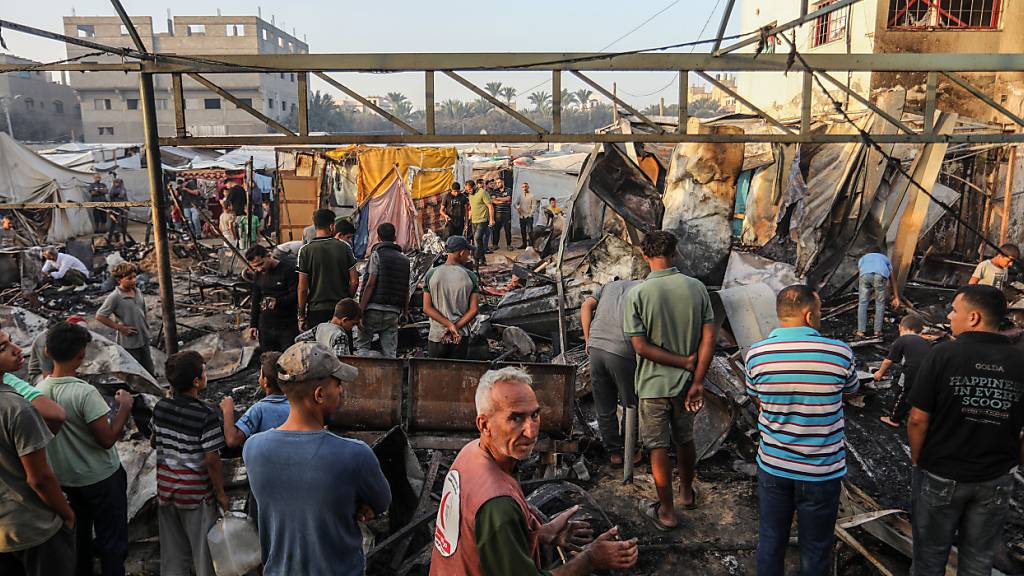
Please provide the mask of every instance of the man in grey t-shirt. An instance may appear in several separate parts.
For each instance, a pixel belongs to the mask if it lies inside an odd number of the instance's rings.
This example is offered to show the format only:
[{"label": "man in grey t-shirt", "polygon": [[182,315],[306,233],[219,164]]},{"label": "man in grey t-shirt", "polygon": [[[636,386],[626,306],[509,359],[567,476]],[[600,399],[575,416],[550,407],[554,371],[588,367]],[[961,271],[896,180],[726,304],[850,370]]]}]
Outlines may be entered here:
[{"label": "man in grey t-shirt", "polygon": [[968,284],[980,284],[993,286],[1002,289],[1008,278],[1009,269],[1020,255],[1019,248],[1013,244],[1003,244],[999,249],[1001,253],[990,259],[986,259],[978,264],[970,279]]},{"label": "man in grey t-shirt", "polygon": [[430,319],[430,328],[428,338],[428,355],[433,358],[465,359],[468,354],[468,324],[478,315],[479,283],[477,275],[464,266],[471,261],[473,248],[464,236],[450,236],[446,242],[447,263],[429,270],[424,282],[423,311]]},{"label": "man in grey t-shirt", "polygon": [[612,463],[618,465],[623,463],[623,447],[622,429],[617,414],[617,405],[635,407],[637,403],[633,380],[636,368],[635,353],[631,343],[623,331],[623,324],[626,296],[641,281],[635,280],[615,280],[604,285],[591,296],[586,298],[581,307],[581,320],[586,344],[591,363],[591,380],[602,441]]}]

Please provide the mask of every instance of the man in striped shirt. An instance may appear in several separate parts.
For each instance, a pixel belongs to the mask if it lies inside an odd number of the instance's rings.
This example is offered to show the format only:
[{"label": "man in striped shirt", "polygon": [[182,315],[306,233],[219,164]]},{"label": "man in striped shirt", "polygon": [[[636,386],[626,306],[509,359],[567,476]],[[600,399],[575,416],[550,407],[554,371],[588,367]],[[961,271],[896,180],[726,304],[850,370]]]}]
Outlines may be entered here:
[{"label": "man in striped shirt", "polygon": [[777,312],[781,327],[772,331],[768,338],[752,346],[746,357],[747,390],[759,406],[758,425],[761,437],[758,455],[759,542],[757,553],[757,573],[762,576],[783,575],[785,554],[794,511],[798,514],[801,575],[827,574],[834,539],[833,532],[838,509],[842,477],[846,472],[844,440],[843,394],[855,392],[858,386],[853,351],[845,343],[822,337],[818,331],[821,314],[819,297],[811,287],[793,284],[777,295]]},{"label": "man in striped shirt", "polygon": [[216,506],[228,509],[228,500],[224,490],[220,450],[225,444],[221,422],[213,408],[198,399],[197,395],[206,385],[206,365],[201,355],[194,351],[184,351],[168,357],[165,372],[174,394],[169,398],[161,399],[154,407],[153,422],[157,461],[158,518],[160,546],[161,575],[188,575],[194,567],[196,576],[211,576],[215,575],[206,536],[218,518]]}]

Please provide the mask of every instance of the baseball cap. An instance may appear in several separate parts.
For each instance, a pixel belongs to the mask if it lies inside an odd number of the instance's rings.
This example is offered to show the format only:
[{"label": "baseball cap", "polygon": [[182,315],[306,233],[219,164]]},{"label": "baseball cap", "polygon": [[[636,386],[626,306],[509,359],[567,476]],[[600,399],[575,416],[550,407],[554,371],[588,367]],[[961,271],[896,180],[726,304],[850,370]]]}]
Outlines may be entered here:
[{"label": "baseball cap", "polygon": [[359,371],[355,367],[342,363],[332,351],[321,344],[313,342],[302,342],[293,345],[286,350],[277,361],[278,377],[279,381],[289,383],[303,382],[333,376],[344,382],[354,381]]},{"label": "baseball cap", "polygon": [[445,244],[445,249],[447,253],[453,253],[462,250],[471,250],[474,248],[465,237],[460,235],[449,236]]}]

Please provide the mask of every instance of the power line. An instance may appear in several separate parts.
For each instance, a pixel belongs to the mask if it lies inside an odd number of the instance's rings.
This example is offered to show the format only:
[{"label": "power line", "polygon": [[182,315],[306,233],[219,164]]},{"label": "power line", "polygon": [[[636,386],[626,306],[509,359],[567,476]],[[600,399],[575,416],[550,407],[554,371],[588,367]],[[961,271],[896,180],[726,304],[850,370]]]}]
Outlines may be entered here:
[{"label": "power line", "polygon": [[666,6],[646,19],[638,25],[600,49],[599,51],[604,51],[625,38],[631,35],[650,22],[655,18],[678,4],[680,0],[675,0]]}]

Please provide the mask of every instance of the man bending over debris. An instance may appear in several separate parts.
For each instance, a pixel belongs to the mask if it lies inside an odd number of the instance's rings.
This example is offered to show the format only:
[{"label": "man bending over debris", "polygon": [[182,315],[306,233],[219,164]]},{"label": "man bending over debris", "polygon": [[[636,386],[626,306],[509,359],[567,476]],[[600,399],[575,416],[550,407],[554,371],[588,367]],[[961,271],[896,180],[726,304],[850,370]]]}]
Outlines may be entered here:
[{"label": "man bending over debris", "polygon": [[948,317],[955,340],[935,345],[919,369],[911,393],[908,435],[914,469],[912,479],[913,516],[913,575],[926,576],[944,574],[951,547],[955,541],[958,548],[957,573],[970,576],[990,574],[1014,490],[1014,472],[1021,460],[1021,432],[1024,425],[1024,358],[1007,337],[997,333],[1008,308],[1003,292],[992,286],[964,286],[958,290]]},{"label": "man bending over debris", "polygon": [[880,367],[873,375],[874,382],[881,381],[893,363],[902,362],[904,381],[902,389],[898,396],[891,415],[880,417],[880,421],[890,426],[897,427],[901,426],[910,409],[908,399],[917,370],[921,365],[931,348],[933,343],[921,336],[924,326],[921,317],[914,314],[908,314],[901,319],[899,327],[899,337],[893,342],[888,355],[883,361]]},{"label": "man bending over debris", "polygon": [[675,512],[672,485],[673,472],[668,450],[674,442],[681,483],[679,501],[686,510],[698,507],[698,494],[694,486],[696,454],[693,438],[693,417],[703,406],[703,379],[713,355],[716,336],[713,311],[707,290],[700,281],[682,274],[671,264],[676,254],[677,237],[670,232],[656,230],[645,237],[641,245],[643,256],[652,271],[645,281],[631,290],[627,296],[623,330],[630,338],[638,359],[635,387],[639,400],[640,435],[643,445],[650,451],[651,467],[658,493],[658,501],[645,505],[643,512],[659,530],[667,531],[677,526],[679,521]]},{"label": "man bending over debris", "polygon": [[289,416],[289,404],[278,383],[276,363],[282,353],[274,351],[263,353],[260,357],[260,367],[259,384],[265,397],[251,406],[236,423],[234,419],[234,399],[230,396],[225,396],[220,403],[223,415],[225,440],[228,447],[236,447],[242,445],[249,436],[281,426]]},{"label": "man bending over debris", "polygon": [[758,469],[759,539],[757,551],[757,572],[759,576],[782,576],[794,510],[798,516],[801,575],[820,575],[830,573],[835,521],[838,513],[842,477],[846,474],[844,439],[843,395],[855,392],[859,386],[852,348],[842,342],[822,337],[819,332],[821,313],[819,295],[808,285],[792,285],[778,293],[776,307],[781,327],[772,331],[768,338],[753,345],[746,355],[746,391],[757,403],[759,410],[758,426],[761,438],[757,457]]},{"label": "man bending over debris", "polygon": [[[490,370],[482,376],[476,390],[476,425],[481,437],[463,447],[446,476],[436,522],[430,576],[478,576],[583,575],[602,570],[631,568],[637,561],[638,551],[636,540],[618,541],[618,527],[613,527],[595,540],[584,551],[580,548],[591,540],[593,532],[586,522],[570,520],[580,507],[575,505],[543,526],[532,510],[512,472],[516,464],[529,458],[536,444],[540,428],[540,408],[529,374],[521,368],[507,367],[500,370]],[[564,565],[550,572],[541,570],[541,545],[556,546],[581,552]]]},{"label": "man bending over debris", "polygon": [[358,275],[355,267],[357,261],[350,247],[333,237],[335,213],[328,209],[320,209],[313,214],[316,238],[301,247],[298,254],[298,328],[300,332],[329,321],[335,306],[339,300],[354,296],[358,283]]},{"label": "man bending over debris", "polygon": [[404,255],[401,246],[396,243],[396,230],[393,224],[385,222],[376,227],[380,242],[373,247],[365,272],[360,300],[360,306],[363,311],[363,316],[356,344],[360,354],[368,353],[371,349],[372,339],[376,333],[379,337],[384,357],[397,358],[398,331],[402,316],[408,314],[410,271],[409,258]]},{"label": "man bending over debris", "polygon": [[193,568],[197,576],[215,576],[206,535],[218,519],[217,504],[225,512],[230,504],[224,490],[222,462],[218,451],[225,446],[220,420],[212,407],[198,399],[198,394],[207,384],[205,361],[197,351],[183,351],[170,356],[166,363],[165,373],[172,389],[172,396],[160,400],[154,407],[152,420],[157,458],[157,484],[161,575],[188,576]]},{"label": "man bending over debris", "polygon": [[892,269],[891,262],[883,252],[873,252],[863,255],[858,262],[859,273],[858,296],[857,337],[864,337],[866,333],[869,303],[873,291],[875,300],[874,331],[869,335],[874,336],[881,336],[884,322],[887,288],[893,286],[893,306],[899,306],[900,300],[891,281]]},{"label": "man bending over debris", "polygon": [[86,284],[89,274],[88,268],[77,258],[69,254],[61,253],[54,247],[48,247],[42,253],[45,261],[41,271],[42,275],[46,276],[61,285],[74,285],[78,286]]},{"label": "man bending over debris", "polygon": [[339,357],[355,355],[352,343],[352,329],[362,320],[361,311],[357,302],[349,297],[339,301],[335,307],[333,316],[330,321],[322,323],[295,338],[295,343],[302,342],[317,342],[331,350]]},{"label": "man bending over debris", "polygon": [[276,259],[263,245],[255,245],[246,250],[245,257],[256,271],[252,284],[249,336],[252,340],[258,337],[260,346],[263,351],[283,351],[293,344],[298,333],[296,321],[297,305],[296,292],[299,280],[295,259],[288,254]]},{"label": "man bending over debris", "polygon": [[286,394],[290,407],[288,419],[279,427],[251,437],[244,445],[243,454],[251,489],[258,505],[258,520],[264,576],[279,576],[327,574],[361,576],[365,570],[361,531],[357,523],[387,511],[391,501],[390,488],[373,451],[363,442],[338,436],[324,429],[325,420],[339,408],[343,384],[353,384],[359,371],[343,363],[331,351],[320,344],[301,342],[286,350],[277,363],[279,384]]},{"label": "man bending over debris", "polygon": [[[54,438],[41,417],[21,395],[8,385],[5,380],[0,385],[0,483],[0,574],[26,573],[31,576],[42,576],[73,573],[75,564],[74,545],[75,514],[61,491],[59,482],[47,461],[46,447]],[[21,349],[11,341],[7,333],[0,331],[0,375],[5,375],[19,370],[24,362]]]},{"label": "man bending over debris", "polygon": [[1019,247],[1013,244],[1005,244],[999,247],[1000,253],[992,258],[984,260],[978,264],[970,279],[968,284],[980,284],[992,286],[1001,289],[1006,283],[1010,266],[1020,257]]},{"label": "man bending over debris", "polygon": [[[122,262],[114,267],[110,274],[118,284],[104,301],[96,314],[96,320],[117,331],[117,343],[124,347],[151,375],[155,372],[149,346],[149,329],[146,317],[147,312],[143,295],[137,287],[137,271],[134,263]],[[115,317],[117,321],[110,317]]]},{"label": "man bending over debris", "polygon": [[48,329],[46,340],[46,351],[54,363],[53,373],[38,386],[41,392],[64,408],[68,417],[61,431],[49,445],[48,459],[77,517],[76,538],[77,574],[92,574],[94,555],[93,534],[95,528],[95,548],[99,551],[102,576],[124,576],[128,546],[127,476],[114,445],[121,436],[130,415],[133,399],[128,390],[120,389],[114,394],[118,409],[112,418],[108,418],[110,408],[95,386],[78,378],[77,371],[85,359],[86,348],[91,340],[90,331],[79,325],[63,322]]},{"label": "man bending over debris", "polygon": [[446,242],[447,261],[442,265],[431,269],[425,276],[423,294],[423,311],[431,319],[428,337],[428,356],[434,358],[467,359],[469,346],[469,323],[477,316],[479,297],[479,283],[477,275],[464,266],[470,262],[473,248],[464,236],[450,236]]}]

